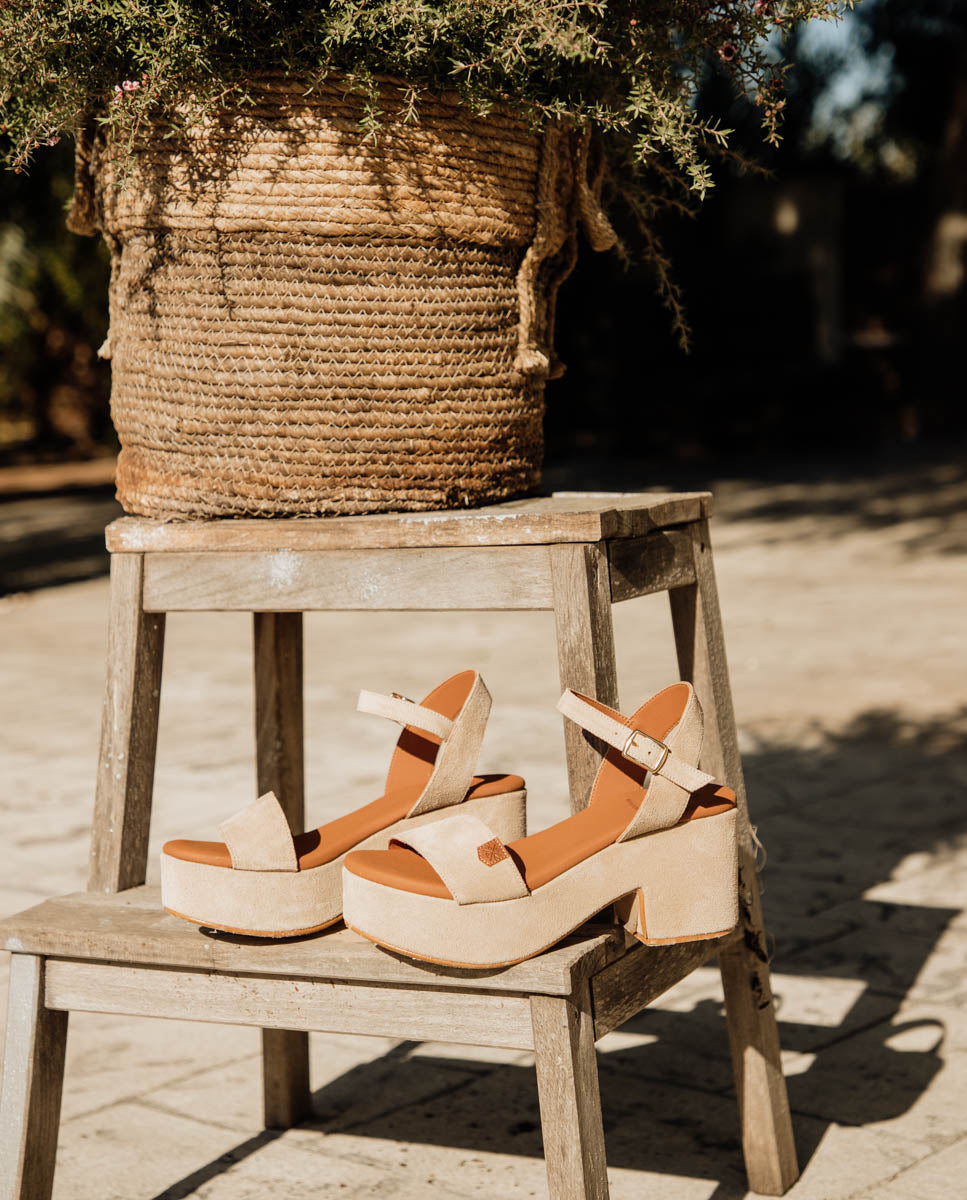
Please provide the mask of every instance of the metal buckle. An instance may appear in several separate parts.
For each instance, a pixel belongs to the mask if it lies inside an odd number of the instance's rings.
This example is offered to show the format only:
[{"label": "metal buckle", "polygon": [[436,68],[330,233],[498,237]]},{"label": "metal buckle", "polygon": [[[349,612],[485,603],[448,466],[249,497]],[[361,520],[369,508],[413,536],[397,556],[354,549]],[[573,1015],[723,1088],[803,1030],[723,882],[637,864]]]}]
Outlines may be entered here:
[{"label": "metal buckle", "polygon": [[[666,762],[671,752],[669,746],[657,739],[653,738],[639,730],[632,729],[622,748],[621,753],[642,765],[651,773],[659,774]],[[633,746],[637,749],[636,738],[645,738],[653,745],[659,747],[662,751],[660,759],[656,766],[651,766],[628,754],[629,748]]]}]

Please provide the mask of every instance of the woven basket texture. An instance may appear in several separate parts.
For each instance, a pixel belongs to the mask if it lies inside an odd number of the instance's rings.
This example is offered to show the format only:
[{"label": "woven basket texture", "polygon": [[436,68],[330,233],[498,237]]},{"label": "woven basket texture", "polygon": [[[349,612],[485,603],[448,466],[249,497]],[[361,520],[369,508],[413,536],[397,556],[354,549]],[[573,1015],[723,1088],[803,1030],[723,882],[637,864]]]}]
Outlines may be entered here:
[{"label": "woven basket texture", "polygon": [[140,140],[126,178],[108,140],[96,140],[89,152],[94,218],[112,250],[111,314],[112,410],[122,447],[117,480],[119,498],[128,512],[166,518],[331,514],[472,506],[521,494],[540,479],[544,381],[552,370],[553,296],[575,257],[576,139],[555,126],[536,133],[510,112],[477,117],[446,96],[422,100],[417,123],[404,120],[397,87],[383,81],[384,126],[375,139],[362,135],[363,100],[336,79],[310,91],[292,81],[262,79],[252,87],[253,104],[228,109],[176,138],[157,127]]}]

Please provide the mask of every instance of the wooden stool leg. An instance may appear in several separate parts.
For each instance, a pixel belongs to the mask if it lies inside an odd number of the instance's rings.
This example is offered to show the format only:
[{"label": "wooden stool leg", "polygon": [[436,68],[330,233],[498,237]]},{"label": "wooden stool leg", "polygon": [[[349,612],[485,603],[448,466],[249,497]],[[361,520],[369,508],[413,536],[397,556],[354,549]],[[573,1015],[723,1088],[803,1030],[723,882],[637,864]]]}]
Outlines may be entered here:
[{"label": "wooden stool leg", "polygon": [[742,1138],[750,1189],[763,1194],[782,1195],[799,1176],[785,1081],[781,1069],[779,1042],[755,866],[755,849],[751,832],[724,645],[724,639],[707,521],[695,525],[692,539],[697,583],[669,592],[681,675],[692,681],[706,717],[706,735],[701,766],[736,790],[740,807],[740,905],[743,937],[721,952],[719,958],[742,1129]]},{"label": "wooden stool leg", "polygon": [[[279,799],[295,834],[304,830],[303,631],[302,613],[255,613],[254,618],[255,704],[257,779],[258,795],[273,790]],[[309,1074],[309,1035],[302,1031],[263,1029],[262,1040],[264,1122],[267,1128],[288,1128],[309,1117],[312,1108]]]},{"label": "wooden stool leg", "polygon": [[[571,688],[613,707],[618,707],[617,678],[613,630],[610,574],[606,548],[600,543],[557,544],[550,547],[552,582],[561,689]],[[573,722],[564,721],[564,729],[572,812],[578,811],[586,806],[603,753]]]},{"label": "wooden stool leg", "polygon": [[52,1191],[61,1101],[68,1013],[46,1009],[43,1002],[44,960],[33,955],[13,954],[11,963],[6,1038],[0,1106],[0,1200],[49,1200]]},{"label": "wooden stool leg", "polygon": [[89,868],[89,890],[111,893],[145,883],[157,736],[165,625],[165,614],[142,612],[143,555],[116,552],[111,558],[111,587],[107,674]]},{"label": "wooden stool leg", "polygon": [[577,1004],[566,998],[535,995],[530,999],[545,1157],[550,1200],[606,1200],[609,1194],[597,1067],[589,994],[586,987],[583,1001]]}]

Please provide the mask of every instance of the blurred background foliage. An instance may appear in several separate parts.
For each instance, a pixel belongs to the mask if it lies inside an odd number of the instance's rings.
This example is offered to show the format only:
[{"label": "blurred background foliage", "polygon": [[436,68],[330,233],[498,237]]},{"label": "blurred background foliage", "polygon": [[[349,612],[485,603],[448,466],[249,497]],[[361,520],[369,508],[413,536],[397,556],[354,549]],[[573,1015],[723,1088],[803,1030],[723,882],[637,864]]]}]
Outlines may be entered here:
[{"label": "blurred background foliage", "polygon": [[66,231],[65,213],[73,188],[73,145],[65,142],[39,156],[29,173],[0,172],[0,464],[89,457],[115,448],[108,408],[110,367],[96,356],[107,332],[108,253],[100,240],[82,238]]},{"label": "blurred background foliage", "polygon": [[[661,460],[666,463],[713,464],[719,472],[746,460],[868,449],[961,436],[967,427],[961,369],[967,319],[967,0],[865,0],[839,24],[809,26],[794,36],[790,49],[793,65],[783,142],[774,149],[762,149],[759,115],[750,100],[734,98],[712,71],[697,103],[736,131],[732,145],[773,172],[768,178],[722,164],[716,186],[695,217],[670,219],[662,230],[694,331],[691,354],[681,353],[648,267],[585,251],[560,300],[557,341],[568,374],[548,387],[548,461]],[[100,243],[67,233],[63,214],[72,186],[71,147],[62,144],[37,156],[28,175],[0,174],[0,463],[109,454],[115,445],[108,415],[109,369],[96,355],[107,328],[107,257]]]},{"label": "blurred background foliage", "polygon": [[735,129],[732,145],[770,170],[767,179],[725,166],[696,219],[679,221],[664,231],[694,330],[692,354],[680,354],[643,271],[585,253],[562,298],[557,345],[569,374],[549,395],[549,456],[649,457],[728,470],[731,462],[868,450],[963,435],[967,424],[960,360],[967,321],[967,8],[963,0],[864,0],[838,24],[805,26],[792,38],[788,109],[780,146],[762,149],[753,105],[733,99],[713,76],[698,102],[723,114],[724,124]]}]

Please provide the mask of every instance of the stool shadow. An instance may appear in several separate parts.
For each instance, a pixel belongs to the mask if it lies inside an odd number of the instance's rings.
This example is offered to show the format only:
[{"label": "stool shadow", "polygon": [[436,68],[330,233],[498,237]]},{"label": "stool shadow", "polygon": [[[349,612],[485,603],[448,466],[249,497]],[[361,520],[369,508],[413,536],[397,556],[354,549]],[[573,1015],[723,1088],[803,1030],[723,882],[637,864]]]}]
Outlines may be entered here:
[{"label": "stool shadow", "polygon": [[[716,1180],[711,1200],[734,1200],[747,1194],[725,1018],[721,1002],[702,998],[688,1012],[648,1008],[621,1027],[648,1040],[642,1044],[598,1052],[599,1072],[609,1167]],[[315,1117],[308,1123],[319,1131],[539,1158],[543,1153],[534,1067],[420,1053],[419,1045],[403,1043],[392,1056],[358,1066],[314,1093]],[[883,995],[865,987],[838,1026],[821,1026],[780,1019],[780,1036],[785,1050],[816,1055],[807,1070],[787,1078],[800,1163],[805,1168],[831,1124],[862,1126],[901,1117],[926,1090],[942,1065],[943,1023],[932,1019],[892,1024],[903,995],[884,1003]],[[865,1078],[889,1083],[863,1092],[859,1109],[854,1092],[855,1064],[841,1055],[843,1043],[851,1038],[862,1044]],[[897,1050],[888,1043],[897,1034],[922,1026],[937,1032],[928,1050]],[[939,938],[957,909],[928,910]],[[936,942],[924,937],[921,963],[910,961],[911,983]]]},{"label": "stool shadow", "polygon": [[[832,1126],[861,1128],[902,1117],[925,1094],[943,1064],[943,1006],[957,1002],[947,979],[923,971],[949,931],[961,908],[865,898],[873,887],[891,880],[908,856],[921,854],[927,866],[950,865],[967,820],[958,798],[967,744],[967,709],[916,723],[894,712],[871,710],[835,734],[819,733],[810,747],[760,741],[744,754],[754,814],[769,852],[765,917],[777,944],[773,962],[781,1043],[790,1058],[787,1081],[801,1166],[805,1167]],[[737,1200],[748,1195],[723,1008],[703,976],[689,1000],[688,982],[669,1008],[651,1006],[621,1027],[637,1039],[611,1039],[598,1054],[609,1167],[709,1180],[712,1200]],[[353,1068],[316,1091],[310,1127],[328,1133],[540,1158],[542,1149],[536,1079],[525,1058],[494,1063],[405,1041],[387,1054]],[[256,1137],[162,1193],[156,1200],[180,1200],[190,1179],[211,1178],[267,1143]],[[819,1019],[791,1016],[799,987],[815,979]],[[845,984],[849,1005],[823,1024],[824,1005],[838,1003]],[[920,1034],[911,1050],[893,1044],[898,1035]],[[919,1001],[915,1019],[905,1018],[903,1008],[912,995]],[[929,1013],[935,996],[940,1016]]]},{"label": "stool shadow", "polygon": [[264,1130],[263,1132],[248,1139],[216,1159],[190,1173],[155,1196],[151,1200],[186,1200],[197,1192],[197,1189],[257,1152],[282,1136],[282,1131]]},{"label": "stool shadow", "polygon": [[[801,1166],[807,1165],[831,1125],[865,1127],[903,1116],[925,1092],[942,1066],[943,1023],[937,1019],[903,1020],[901,1009],[960,908],[865,899],[867,891],[892,879],[899,865],[917,852],[939,857],[965,832],[965,810],[955,802],[967,753],[967,708],[919,722],[892,710],[869,710],[835,733],[814,730],[808,745],[761,740],[744,754],[755,818],[772,856],[766,873],[766,920],[776,942],[777,1007],[782,1045],[793,1056],[788,1083]],[[688,1012],[651,1007],[624,1025],[624,1031],[649,1039],[644,1043],[602,1052],[598,1059],[610,1166],[717,1179],[714,1200],[747,1194],[723,1007],[705,991]],[[541,1155],[539,1113],[532,1069],[518,1066],[485,1067],[470,1059],[425,1057],[416,1052],[386,1076],[363,1065],[316,1093],[317,1126],[328,1130],[508,1153]],[[812,978],[853,985],[848,1009],[829,1025],[784,1018],[784,988],[794,1003],[798,984]],[[358,1103],[381,1078],[389,1096],[396,1071],[406,1071],[409,1096],[425,1087],[431,1096],[402,1107],[366,1111]],[[926,1034],[927,1049],[897,1049],[893,1039],[919,1029]],[[460,1078],[434,1097],[433,1082],[456,1070]]]}]

